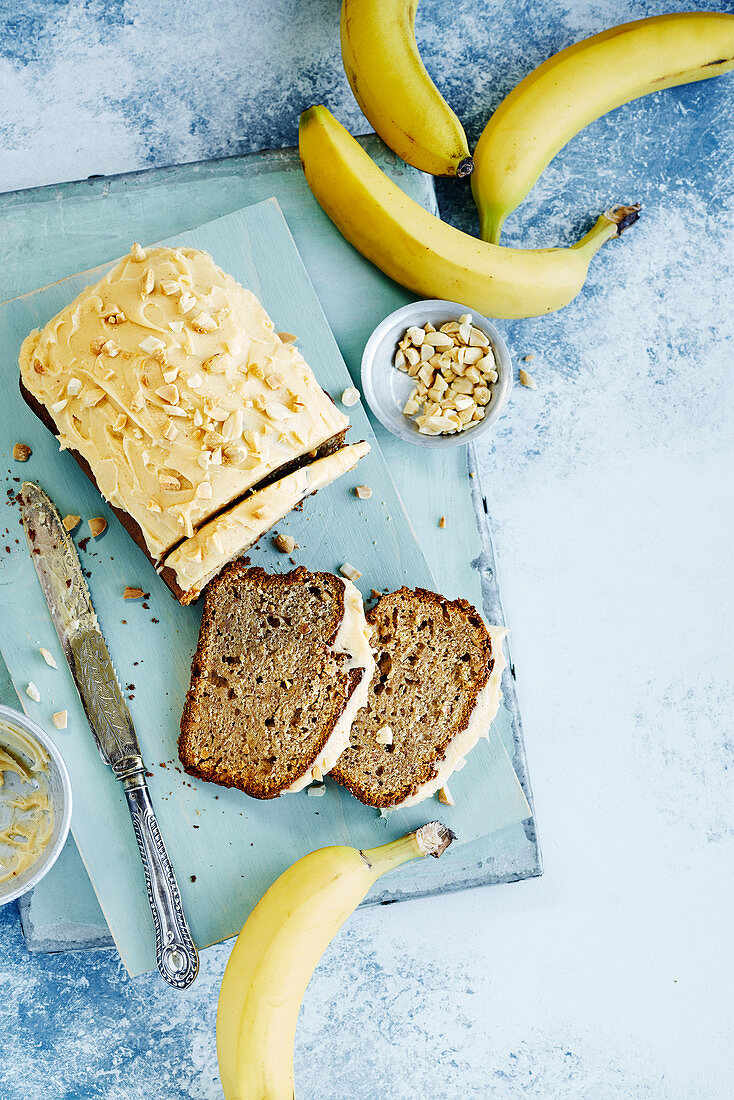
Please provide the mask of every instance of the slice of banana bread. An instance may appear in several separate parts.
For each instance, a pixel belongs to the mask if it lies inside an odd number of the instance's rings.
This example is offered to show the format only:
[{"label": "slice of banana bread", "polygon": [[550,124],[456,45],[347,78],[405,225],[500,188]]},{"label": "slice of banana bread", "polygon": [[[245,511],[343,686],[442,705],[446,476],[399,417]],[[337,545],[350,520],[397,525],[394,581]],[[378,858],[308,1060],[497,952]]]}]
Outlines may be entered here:
[{"label": "slice of banana bread", "polygon": [[301,567],[285,575],[272,575],[234,561],[207,588],[198,645],[192,667],[192,678],[181,722],[179,756],[187,772],[205,780],[238,788],[255,798],[268,799],[287,791],[297,791],[328,772],[348,743],[350,727],[359,708],[364,704],[374,665],[361,596],[352,583],[327,573],[311,573]]},{"label": "slice of banana bread", "polygon": [[501,675],[505,664],[502,648],[503,628],[488,628],[477,611],[465,600],[450,601],[437,594],[421,589],[414,591],[405,588],[382,597],[366,616],[373,630],[376,665],[365,708],[358,713],[352,727],[349,747],[341,756],[331,774],[363,803],[384,809],[415,804],[440,789],[477,741],[487,733],[499,707]]}]

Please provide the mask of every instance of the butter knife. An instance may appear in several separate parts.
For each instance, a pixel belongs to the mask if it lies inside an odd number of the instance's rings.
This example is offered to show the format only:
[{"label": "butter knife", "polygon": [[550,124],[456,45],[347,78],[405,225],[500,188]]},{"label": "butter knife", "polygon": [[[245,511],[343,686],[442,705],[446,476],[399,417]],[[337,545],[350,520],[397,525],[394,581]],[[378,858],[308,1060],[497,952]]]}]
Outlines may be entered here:
[{"label": "butter knife", "polygon": [[96,615],[75,547],[48,495],[34,483],[23,482],[21,494],[22,519],[35,569],[102,760],[111,767],[125,792],[145,873],[147,892],[155,928],[157,968],[165,981],[182,990],[193,982],[199,970],[199,958],[184,915],[179,888],[160,831],[145,778],[145,769],[136,733]]}]

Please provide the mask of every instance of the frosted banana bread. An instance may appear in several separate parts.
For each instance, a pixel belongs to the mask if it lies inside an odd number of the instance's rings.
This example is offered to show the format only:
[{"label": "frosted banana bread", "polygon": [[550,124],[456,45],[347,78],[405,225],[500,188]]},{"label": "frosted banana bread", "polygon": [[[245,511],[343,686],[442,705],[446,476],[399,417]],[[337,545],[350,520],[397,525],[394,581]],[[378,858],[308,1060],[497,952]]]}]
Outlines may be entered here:
[{"label": "frosted banana bread", "polygon": [[327,573],[311,573],[301,567],[285,575],[274,575],[234,562],[207,587],[198,646],[192,665],[192,678],[181,722],[179,756],[187,772],[200,778],[240,790],[256,798],[269,799],[286,792],[297,792],[329,771],[347,745],[354,717],[365,701],[374,666],[361,596],[352,583]]},{"label": "frosted banana bread", "polygon": [[365,708],[358,713],[352,726],[350,744],[332,770],[333,777],[364,803],[385,809],[414,805],[441,788],[481,737],[486,735],[499,707],[501,674],[506,664],[502,650],[503,628],[487,627],[478,612],[465,600],[450,601],[427,590],[404,588],[382,597],[366,616],[372,629],[376,663]]},{"label": "frosted banana bread", "polygon": [[61,448],[71,450],[154,564],[158,565],[201,526],[250,493],[341,447],[350,422],[320,386],[294,343],[281,339],[258,299],[218,268],[208,254],[192,249],[137,246],[94,286],[89,287],[44,327],[26,337],[19,356],[23,395],[58,436]]},{"label": "frosted banana bread", "polygon": [[369,443],[363,442],[345,446],[296,470],[265,488],[254,491],[243,500],[202,526],[191,538],[184,541],[165,559],[162,574],[183,604],[187,604],[195,600],[205,586],[225,564],[246,551],[279,521],[305,499],[355,467],[360,458],[370,451]]}]

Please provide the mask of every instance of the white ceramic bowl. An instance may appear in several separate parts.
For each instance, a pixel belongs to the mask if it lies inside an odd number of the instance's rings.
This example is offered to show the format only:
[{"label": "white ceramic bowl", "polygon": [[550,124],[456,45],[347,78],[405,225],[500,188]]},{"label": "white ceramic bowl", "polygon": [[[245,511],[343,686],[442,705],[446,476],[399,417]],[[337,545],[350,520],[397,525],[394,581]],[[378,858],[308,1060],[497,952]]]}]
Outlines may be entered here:
[{"label": "white ceramic bowl", "polygon": [[[66,841],[70,826],[72,806],[72,788],[67,768],[56,745],[40,726],[22,713],[6,706],[0,705],[0,719],[19,728],[42,746],[49,756],[49,782],[50,798],[54,814],[53,832],[50,841],[38,859],[19,876],[0,885],[0,906],[26,893],[39,883],[56,861]],[[0,745],[3,745],[3,732],[0,725]]]},{"label": "white ceramic bowl", "polygon": [[[488,319],[459,303],[440,300],[423,300],[403,306],[383,320],[369,338],[362,357],[361,377],[364,396],[377,419],[393,434],[406,442],[425,447],[454,447],[476,442],[493,427],[502,413],[512,388],[512,365],[508,350],[500,333]],[[449,435],[431,436],[421,434],[415,421],[401,410],[414,386],[414,380],[393,365],[398,342],[409,326],[423,327],[428,320],[437,327],[450,320],[455,320],[467,313],[472,314],[472,323],[489,338],[496,359],[498,380],[490,386],[492,397],[484,419],[465,431]]]}]

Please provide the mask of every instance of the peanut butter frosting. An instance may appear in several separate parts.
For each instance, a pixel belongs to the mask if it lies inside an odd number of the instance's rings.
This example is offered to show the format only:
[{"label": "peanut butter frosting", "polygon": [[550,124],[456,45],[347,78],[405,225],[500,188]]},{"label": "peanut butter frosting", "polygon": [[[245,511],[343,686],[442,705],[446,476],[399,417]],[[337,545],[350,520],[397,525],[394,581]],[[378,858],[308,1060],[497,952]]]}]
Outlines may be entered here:
[{"label": "peanut butter frosting", "polygon": [[299,469],[268,486],[256,491],[221,515],[206,524],[165,559],[164,565],[173,569],[179,587],[194,598],[210,579],[220,571],[226,563],[243,553],[306,497],[324,487],[355,467],[357,462],[371,450],[369,444],[363,441],[342,448]]},{"label": "peanut butter frosting", "polygon": [[358,710],[366,705],[369,688],[375,668],[374,652],[371,645],[372,629],[366,620],[362,597],[355,585],[347,579],[341,579],[344,586],[344,616],[332,647],[335,653],[346,653],[349,659],[344,667],[348,669],[361,669],[362,678],[353,691],[321,752],[309,769],[282,793],[297,793],[314,781],[320,781],[334,766],[349,743],[351,728]]},{"label": "peanut butter frosting", "polygon": [[35,864],[49,844],[53,832],[54,816],[49,787],[49,758],[44,748],[16,724],[0,718],[0,884],[16,878]]},{"label": "peanut butter frosting", "polygon": [[57,426],[61,449],[73,449],[87,461],[105,499],[128,513],[139,525],[152,558],[157,561],[202,523],[286,463],[302,458],[348,427],[349,419],[334,405],[295,346],[281,338],[257,297],[219,269],[209,255],[196,249],[134,246],[94,287],[88,287],[42,329],[29,334],[20,351],[20,371],[25,388],[46,407]]}]

